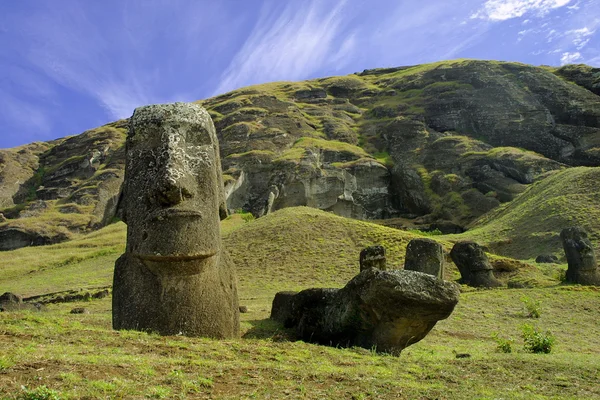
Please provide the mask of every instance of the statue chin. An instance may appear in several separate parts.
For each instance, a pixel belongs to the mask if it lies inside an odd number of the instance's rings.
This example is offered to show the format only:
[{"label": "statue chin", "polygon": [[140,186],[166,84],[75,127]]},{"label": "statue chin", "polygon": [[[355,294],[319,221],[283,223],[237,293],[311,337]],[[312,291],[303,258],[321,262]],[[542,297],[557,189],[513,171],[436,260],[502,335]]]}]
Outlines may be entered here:
[{"label": "statue chin", "polygon": [[206,253],[189,255],[170,255],[141,254],[135,255],[152,273],[158,276],[183,276],[196,275],[201,273],[207,269],[212,265],[216,265],[216,251]]}]

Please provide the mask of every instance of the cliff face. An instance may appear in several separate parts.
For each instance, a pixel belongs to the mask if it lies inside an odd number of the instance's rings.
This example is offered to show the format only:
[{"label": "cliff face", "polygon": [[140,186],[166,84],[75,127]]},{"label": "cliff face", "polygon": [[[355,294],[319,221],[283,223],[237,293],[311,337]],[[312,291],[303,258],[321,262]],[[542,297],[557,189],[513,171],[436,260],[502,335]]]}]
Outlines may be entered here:
[{"label": "cliff face", "polygon": [[[248,87],[199,102],[210,111],[218,131],[229,209],[244,209],[259,216],[284,207],[307,205],[352,218],[366,219],[411,218],[415,223],[440,225],[459,231],[481,215],[503,203],[510,202],[531,185],[553,171],[576,166],[600,166],[600,98],[598,94],[598,70],[582,65],[553,68],[501,62],[460,60],[408,67],[368,70],[358,74],[291,83],[283,82]],[[67,210],[78,218],[64,219],[62,235],[93,229],[109,222],[115,214],[122,175],[126,121],[120,121],[70,138],[3,151],[0,156],[0,207],[7,221],[0,224],[0,230],[17,229],[38,233],[24,222],[44,215],[48,221]]]}]

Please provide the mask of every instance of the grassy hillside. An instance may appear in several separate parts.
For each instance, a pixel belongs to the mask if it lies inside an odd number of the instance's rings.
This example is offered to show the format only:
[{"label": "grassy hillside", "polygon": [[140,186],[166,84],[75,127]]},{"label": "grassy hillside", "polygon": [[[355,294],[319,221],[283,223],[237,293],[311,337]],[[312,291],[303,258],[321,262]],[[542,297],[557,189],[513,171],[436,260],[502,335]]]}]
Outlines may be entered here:
[{"label": "grassy hillside", "polygon": [[474,223],[472,229],[455,237],[472,239],[485,244],[495,253],[521,259],[531,259],[541,254],[553,254],[564,260],[564,255],[559,235],[563,228],[580,225],[587,230],[596,252],[600,252],[600,168],[591,168],[579,167],[556,172],[545,179],[533,184],[528,190],[515,200],[488,213]]},{"label": "grassy hillside", "polygon": [[[401,267],[407,242],[418,234],[340,217],[311,208],[286,208],[255,221],[237,213],[221,223],[224,241],[238,265],[240,303],[250,309],[242,316],[242,339],[222,341],[177,337],[166,337],[130,331],[111,331],[111,299],[49,305],[46,312],[0,312],[0,399],[65,398],[209,398],[228,399],[251,398],[363,399],[374,398],[437,398],[460,399],[485,398],[591,398],[600,396],[597,382],[600,378],[600,337],[597,333],[597,321],[600,314],[600,292],[596,289],[561,284],[548,278],[550,272],[509,260],[494,259],[501,264],[514,266],[512,279],[534,277],[550,286],[526,289],[475,290],[464,287],[458,307],[448,320],[440,322],[423,341],[405,350],[399,359],[362,349],[338,349],[290,341],[290,333],[268,319],[272,299],[276,291],[328,286],[341,286],[358,271],[358,253],[365,245],[382,244],[388,249],[388,265]],[[125,224],[117,223],[77,240],[57,245],[5,252],[0,273],[0,292],[9,291],[29,295],[110,285],[114,260],[124,250]],[[530,354],[523,349],[522,329],[525,324],[535,325],[544,335],[549,330],[556,340],[550,355]],[[512,354],[499,353],[493,335],[512,341]],[[537,303],[540,319],[528,318],[525,303]],[[86,307],[90,314],[68,314],[73,307]],[[456,269],[450,264],[446,278],[456,279]],[[469,358],[456,359],[454,352],[471,354]],[[451,237],[444,237],[443,243],[449,250]]]},{"label": "grassy hillside", "polygon": [[[411,239],[424,236],[417,231],[408,232],[361,221],[341,217],[308,207],[293,207],[281,210],[258,219],[246,221],[244,215],[234,214],[222,223],[223,242],[236,263],[240,284],[249,290],[289,290],[303,288],[309,285],[332,286],[341,286],[359,272],[359,253],[364,247],[379,244],[387,249],[388,268],[393,269],[402,269],[407,244]],[[35,251],[25,248],[3,253],[3,262],[0,271],[0,293],[10,291],[26,296],[52,292],[108,286],[112,284],[112,271],[115,261],[124,250],[126,225],[122,223],[116,223],[79,239],[55,245],[36,247]],[[558,272],[565,266],[553,265],[550,270],[541,270],[532,265],[491,255],[503,282],[519,280],[536,281],[535,285],[555,285]],[[461,235],[436,236],[447,252]],[[445,278],[451,280],[460,278],[456,268],[448,259]]]},{"label": "grassy hillside", "polygon": [[[549,172],[576,166],[600,166],[600,111],[595,69],[581,65],[560,68],[536,67],[518,63],[462,59],[403,67],[368,70],[355,74],[293,82],[279,82],[250,86],[197,102],[209,111],[217,129],[229,208],[247,211],[259,216],[286,206],[308,205],[359,219],[409,218],[432,223],[450,223],[461,229],[492,209],[511,202],[535,182],[542,180]],[[0,250],[63,242],[108,225],[120,213],[117,208],[125,161],[124,144],[129,120],[121,120],[69,137],[0,151]],[[268,210],[266,198],[275,197]],[[352,204],[345,203],[352,196]]]}]

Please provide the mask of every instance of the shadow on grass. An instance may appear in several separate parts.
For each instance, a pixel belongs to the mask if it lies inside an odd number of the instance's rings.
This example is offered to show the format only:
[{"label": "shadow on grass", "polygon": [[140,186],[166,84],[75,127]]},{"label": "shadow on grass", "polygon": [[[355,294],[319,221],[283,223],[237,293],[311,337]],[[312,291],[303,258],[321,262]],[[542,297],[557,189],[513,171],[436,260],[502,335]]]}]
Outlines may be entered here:
[{"label": "shadow on grass", "polygon": [[295,341],[294,330],[292,329],[287,329],[280,323],[269,318],[266,319],[254,320],[247,321],[252,327],[242,337],[246,339],[270,339],[274,341]]}]

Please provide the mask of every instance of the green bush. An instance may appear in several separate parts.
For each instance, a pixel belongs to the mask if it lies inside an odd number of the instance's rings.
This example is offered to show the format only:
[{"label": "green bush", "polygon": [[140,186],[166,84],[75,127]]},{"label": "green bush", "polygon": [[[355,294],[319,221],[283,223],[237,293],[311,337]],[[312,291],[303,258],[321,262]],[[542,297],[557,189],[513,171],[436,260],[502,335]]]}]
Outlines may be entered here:
[{"label": "green bush", "polygon": [[527,312],[527,317],[532,318],[539,318],[541,314],[541,312],[540,307],[541,303],[539,300],[535,300],[530,298],[526,296],[522,296],[524,297],[521,297],[521,301],[525,307]]},{"label": "green bush", "polygon": [[512,353],[512,345],[514,341],[512,338],[506,339],[502,338],[497,334],[499,333],[495,333],[491,336],[495,341],[497,345],[497,351],[504,353]]},{"label": "green bush", "polygon": [[58,392],[49,388],[45,386],[41,386],[34,389],[29,390],[23,386],[23,392],[16,398],[19,400],[60,400],[61,398]]},{"label": "green bush", "polygon": [[542,353],[546,354],[550,353],[555,340],[549,331],[543,333],[533,326],[527,324],[522,327],[522,336],[524,340],[524,350],[528,352],[535,353]]}]

